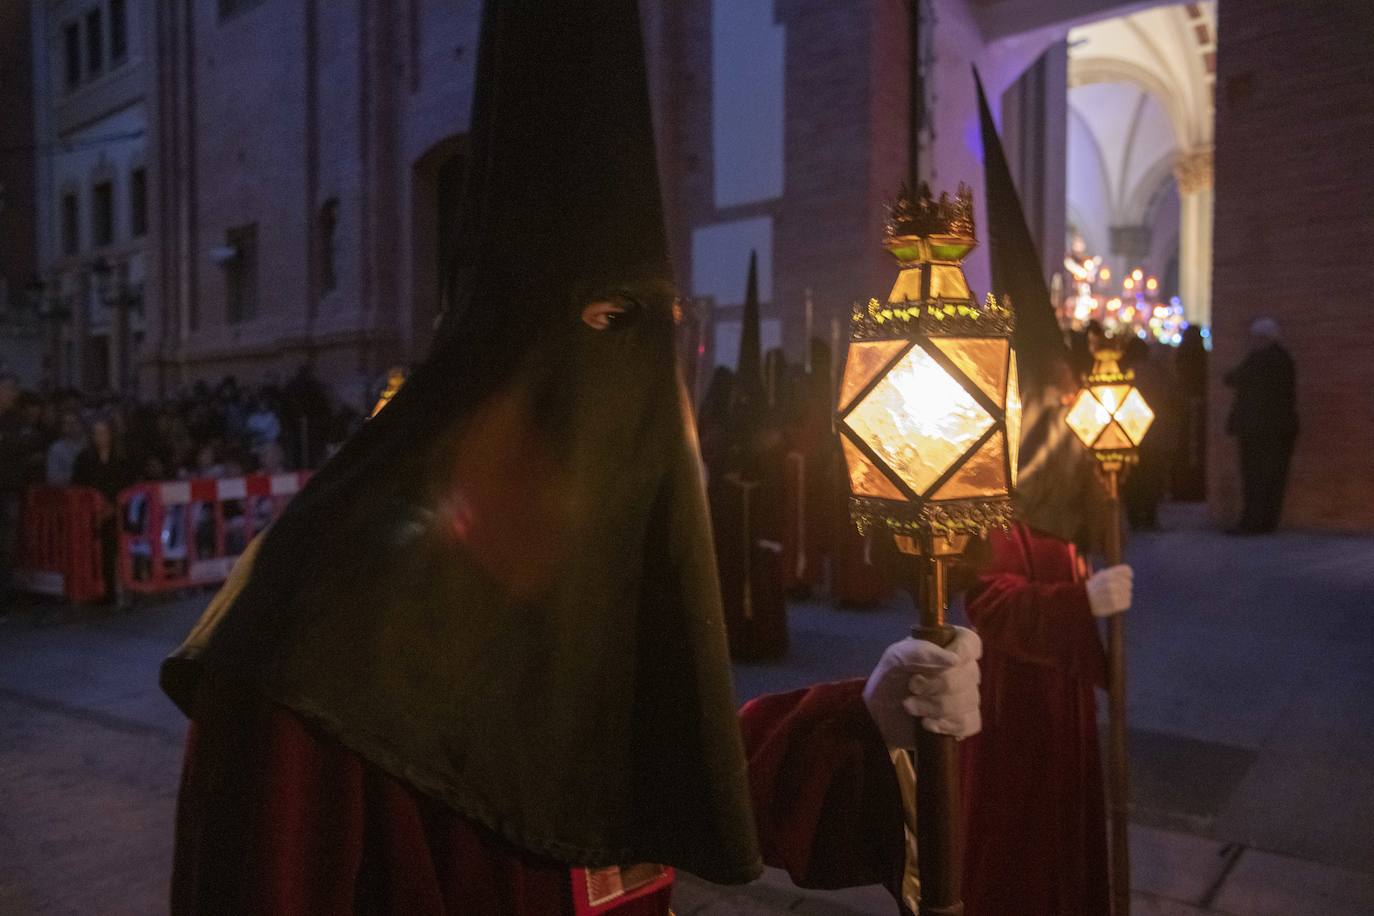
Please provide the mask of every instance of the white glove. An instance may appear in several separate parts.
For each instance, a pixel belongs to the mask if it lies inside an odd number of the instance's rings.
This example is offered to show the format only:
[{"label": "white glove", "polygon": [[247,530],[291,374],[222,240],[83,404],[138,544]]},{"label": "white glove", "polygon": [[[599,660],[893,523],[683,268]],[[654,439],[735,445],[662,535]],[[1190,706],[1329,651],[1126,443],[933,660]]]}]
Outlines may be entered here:
[{"label": "white glove", "polygon": [[1092,613],[1095,617],[1102,618],[1113,616],[1129,609],[1132,603],[1133,585],[1133,569],[1128,565],[1123,564],[1110,567],[1094,574],[1086,582],[1086,589]]},{"label": "white glove", "polygon": [[864,701],[886,744],[891,748],[914,749],[916,741],[915,717],[927,731],[962,738],[976,734],[981,728],[978,687],[981,675],[977,663],[982,651],[981,640],[972,630],[956,627],[956,637],[946,649],[927,641],[908,638],[888,647],[869,678],[863,692]]}]

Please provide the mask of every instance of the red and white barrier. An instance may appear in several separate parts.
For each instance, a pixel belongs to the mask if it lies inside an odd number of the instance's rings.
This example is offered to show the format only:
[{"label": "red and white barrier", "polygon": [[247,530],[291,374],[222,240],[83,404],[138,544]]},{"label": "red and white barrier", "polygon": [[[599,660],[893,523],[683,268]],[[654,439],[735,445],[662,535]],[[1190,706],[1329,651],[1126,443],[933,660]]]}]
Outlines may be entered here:
[{"label": "red and white barrier", "polygon": [[223,582],[250,540],[273,522],[308,478],[308,472],[271,475],[261,474],[238,478],[171,481],[135,485],[119,494],[119,511],[123,524],[120,538],[119,577],[124,590],[138,594],[152,594]]}]

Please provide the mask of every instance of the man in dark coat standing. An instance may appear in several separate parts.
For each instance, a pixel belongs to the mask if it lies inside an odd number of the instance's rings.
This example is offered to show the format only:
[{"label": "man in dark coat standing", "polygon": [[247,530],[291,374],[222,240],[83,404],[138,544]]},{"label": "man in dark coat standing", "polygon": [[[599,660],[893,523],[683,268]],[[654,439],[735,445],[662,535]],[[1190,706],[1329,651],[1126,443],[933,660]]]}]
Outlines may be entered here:
[{"label": "man in dark coat standing", "polygon": [[1262,317],[1251,324],[1251,347],[1243,361],[1225,376],[1225,383],[1236,391],[1227,424],[1227,432],[1238,439],[1244,505],[1239,524],[1229,532],[1237,534],[1262,534],[1274,531],[1280,518],[1290,462],[1298,430],[1295,366],[1289,353],[1279,342],[1279,326],[1272,318]]}]

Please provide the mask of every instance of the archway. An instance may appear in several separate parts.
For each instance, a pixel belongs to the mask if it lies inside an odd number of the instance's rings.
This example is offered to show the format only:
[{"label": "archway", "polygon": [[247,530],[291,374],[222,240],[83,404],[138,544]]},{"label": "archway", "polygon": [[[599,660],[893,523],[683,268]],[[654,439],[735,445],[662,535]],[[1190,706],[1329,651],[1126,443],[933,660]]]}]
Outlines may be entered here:
[{"label": "archway", "polygon": [[[1143,266],[1147,273],[1163,279],[1176,269],[1178,293],[1189,323],[1206,326],[1211,324],[1212,162],[1216,18],[1215,3],[1160,6],[1073,29],[1069,35],[1070,136],[1069,145],[1069,207],[1087,222],[1104,222],[1112,238],[1109,260],[1117,271]],[[1178,195],[1176,226],[1174,220],[1171,193]],[[1177,234],[1177,255],[1168,246]]]}]

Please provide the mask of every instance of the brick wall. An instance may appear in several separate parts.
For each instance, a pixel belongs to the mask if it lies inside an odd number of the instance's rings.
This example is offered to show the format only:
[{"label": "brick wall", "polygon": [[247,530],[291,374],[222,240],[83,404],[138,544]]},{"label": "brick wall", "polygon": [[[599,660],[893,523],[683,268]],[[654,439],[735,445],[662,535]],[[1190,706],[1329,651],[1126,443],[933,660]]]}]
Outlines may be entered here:
[{"label": "brick wall", "polygon": [[1374,68],[1374,6],[1365,0],[1296,4],[1288,0],[1220,0],[1215,177],[1214,339],[1209,472],[1212,511],[1219,521],[1232,521],[1239,507],[1239,485],[1234,444],[1222,431],[1231,396],[1221,376],[1243,356],[1249,322],[1267,314],[1281,322],[1284,340],[1297,362],[1301,432],[1292,472],[1284,522],[1294,526],[1353,531],[1374,531],[1374,306],[1369,302],[1374,281]]},{"label": "brick wall", "polygon": [[[164,387],[234,372],[249,380],[286,375],[307,359],[315,359],[322,377],[340,379],[422,357],[426,349],[437,292],[436,173],[444,157],[461,148],[470,115],[479,3],[456,5],[438,0],[373,0],[345,5],[317,0],[271,0],[221,22],[212,5],[194,4],[189,24],[169,14],[158,19],[164,60],[158,69],[155,127],[159,148],[159,206],[173,207],[178,216],[157,227],[156,277],[147,300]],[[226,321],[226,274],[207,255],[229,228],[252,223],[258,224],[258,314],[238,324]],[[318,284],[321,206],[337,200],[334,252],[336,287],[328,292]],[[156,366],[144,367],[149,390],[157,390]],[[195,77],[188,81],[176,61]]]}]

